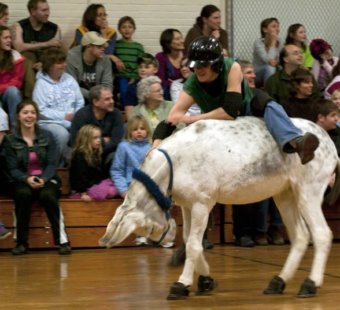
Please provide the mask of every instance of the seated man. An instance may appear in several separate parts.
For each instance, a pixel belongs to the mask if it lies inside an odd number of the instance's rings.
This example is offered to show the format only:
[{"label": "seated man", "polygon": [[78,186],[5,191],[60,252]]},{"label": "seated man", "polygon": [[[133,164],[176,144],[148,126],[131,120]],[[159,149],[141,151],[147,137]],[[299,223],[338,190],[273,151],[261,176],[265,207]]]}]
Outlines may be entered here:
[{"label": "seated man", "polygon": [[43,50],[52,46],[59,47],[62,45],[61,38],[61,31],[59,26],[49,21],[48,20],[50,13],[49,6],[47,0],[29,0],[27,6],[30,16],[27,18],[19,21],[13,25],[14,35],[13,45],[16,50],[25,56],[26,59],[25,64],[25,74],[24,97],[31,98],[35,81],[35,71],[39,70],[41,67],[40,57]]},{"label": "seated man", "polygon": [[[282,69],[278,71],[267,79],[264,86],[264,90],[277,102],[281,104],[282,101],[288,99],[290,95],[291,76],[293,72],[302,66],[303,62],[303,56],[300,50],[300,48],[295,45],[291,44],[286,44],[282,49],[279,56],[279,62]],[[320,94],[315,80],[313,77],[312,83],[313,81],[312,96],[314,99],[318,99]]]},{"label": "seated man", "polygon": [[67,63],[66,71],[73,76],[80,86],[82,94],[87,102],[89,99],[89,92],[90,88],[96,85],[103,85],[112,91],[113,85],[112,68],[110,60],[108,56],[104,54],[104,51],[108,40],[98,35],[98,33],[92,31],[84,34],[84,35],[81,41],[81,46],[76,46],[69,51],[66,61]]},{"label": "seated man", "polygon": [[113,158],[114,153],[119,143],[122,139],[124,134],[124,121],[121,113],[114,105],[113,97],[111,89],[102,85],[98,85],[91,88],[89,94],[89,98],[90,104],[80,109],[74,116],[71,127],[71,145],[73,146],[76,140],[77,133],[81,127],[88,124],[92,124],[98,126],[101,130],[103,150],[103,156],[106,163],[110,162]]}]

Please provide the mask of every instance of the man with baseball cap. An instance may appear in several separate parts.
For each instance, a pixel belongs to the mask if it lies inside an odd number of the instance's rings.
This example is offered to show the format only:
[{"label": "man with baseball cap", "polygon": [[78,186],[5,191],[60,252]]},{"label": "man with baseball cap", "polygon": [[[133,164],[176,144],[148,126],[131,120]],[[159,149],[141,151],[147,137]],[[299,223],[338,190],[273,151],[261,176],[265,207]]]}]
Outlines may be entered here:
[{"label": "man with baseball cap", "polygon": [[88,100],[89,89],[96,85],[103,85],[112,90],[113,86],[112,67],[110,60],[104,53],[104,50],[107,44],[107,39],[103,38],[97,32],[89,31],[83,37],[80,46],[76,46],[69,51],[66,61],[67,63],[66,71],[74,77],[79,84],[85,100]]}]

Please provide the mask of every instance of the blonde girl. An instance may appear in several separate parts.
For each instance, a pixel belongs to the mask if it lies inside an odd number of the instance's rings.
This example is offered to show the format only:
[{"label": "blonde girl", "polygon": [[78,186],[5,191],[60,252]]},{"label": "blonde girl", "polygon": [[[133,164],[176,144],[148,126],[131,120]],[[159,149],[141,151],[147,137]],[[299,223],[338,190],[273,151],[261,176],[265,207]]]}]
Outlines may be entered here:
[{"label": "blonde girl", "polygon": [[151,131],[147,121],[142,115],[136,115],[129,119],[127,126],[126,140],[121,142],[118,146],[113,163],[112,164],[110,172],[113,182],[118,190],[119,194],[123,197],[125,197],[128,187],[132,179],[132,172],[134,168],[138,168],[144,159],[147,152],[151,146],[150,141]]},{"label": "blonde girl", "polygon": [[102,155],[103,151],[101,143],[101,132],[98,126],[89,124],[82,127],[79,131],[72,152],[70,172],[70,184],[72,192],[71,198],[79,198],[85,201],[97,200],[102,200],[113,197],[118,193],[112,182],[108,177],[108,172],[105,171],[102,160]]}]

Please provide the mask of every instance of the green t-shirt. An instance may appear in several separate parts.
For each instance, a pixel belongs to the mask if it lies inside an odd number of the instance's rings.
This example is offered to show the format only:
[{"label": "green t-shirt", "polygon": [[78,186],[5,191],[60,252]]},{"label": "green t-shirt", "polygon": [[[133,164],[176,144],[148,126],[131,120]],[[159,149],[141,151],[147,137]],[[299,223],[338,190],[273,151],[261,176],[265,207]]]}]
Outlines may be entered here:
[{"label": "green t-shirt", "polygon": [[139,79],[138,72],[138,67],[137,60],[140,55],[144,52],[144,48],[142,44],[133,41],[129,42],[125,41],[121,39],[117,40],[115,48],[115,55],[125,64],[125,69],[115,74],[119,77],[125,77],[129,79]]},{"label": "green t-shirt", "polygon": [[301,50],[303,57],[303,67],[307,69],[309,69],[313,67],[314,59],[309,48],[308,46],[305,50],[301,49]]},{"label": "green t-shirt", "polygon": [[[184,84],[183,90],[189,95],[191,96],[201,109],[202,113],[206,113],[216,109],[222,107],[224,103],[224,98],[226,94],[227,85],[228,81],[228,76],[232,65],[235,61],[231,58],[224,58],[224,65],[217,79],[218,87],[218,93],[213,96],[206,92],[197,78],[195,74],[191,75]],[[245,114],[246,107],[250,102],[252,98],[253,94],[246,81],[244,79],[242,83],[242,88],[243,106],[241,110],[241,115]]]}]

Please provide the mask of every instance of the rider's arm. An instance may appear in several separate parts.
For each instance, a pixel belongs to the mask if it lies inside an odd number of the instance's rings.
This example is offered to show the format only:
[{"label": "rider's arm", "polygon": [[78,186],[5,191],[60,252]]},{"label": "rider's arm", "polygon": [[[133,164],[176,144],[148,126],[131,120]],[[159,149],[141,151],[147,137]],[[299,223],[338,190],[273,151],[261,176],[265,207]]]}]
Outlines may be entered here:
[{"label": "rider's arm", "polygon": [[231,118],[228,119],[234,119],[240,114],[242,106],[242,89],[241,85],[242,83],[243,77],[240,65],[235,62],[232,66],[229,73],[228,78],[228,82],[225,96],[222,108],[226,114]]}]

